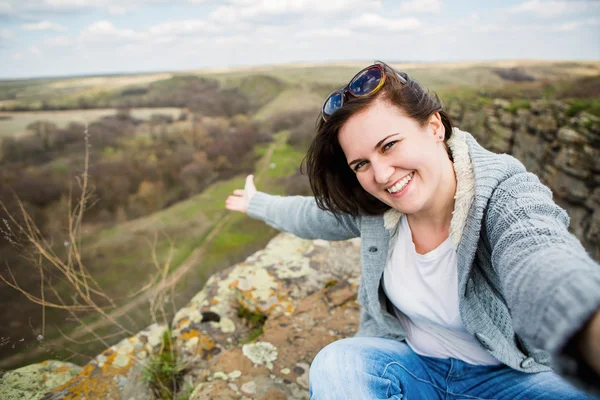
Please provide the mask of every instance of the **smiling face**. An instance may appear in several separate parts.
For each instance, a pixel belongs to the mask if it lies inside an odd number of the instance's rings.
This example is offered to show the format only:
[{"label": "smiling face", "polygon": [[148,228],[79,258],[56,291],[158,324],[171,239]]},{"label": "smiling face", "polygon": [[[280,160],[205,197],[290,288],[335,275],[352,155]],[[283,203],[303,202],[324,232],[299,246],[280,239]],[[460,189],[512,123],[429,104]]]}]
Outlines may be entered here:
[{"label": "smiling face", "polygon": [[339,131],[338,139],[350,168],[354,171],[359,182],[363,189],[384,203],[406,214],[426,214],[438,209],[444,209],[449,196],[439,196],[440,192],[447,192],[448,187],[454,185],[454,173],[443,141],[444,135],[444,127],[438,113],[433,114],[423,127],[415,119],[407,117],[401,110],[385,99],[377,99],[366,109],[352,116]]}]

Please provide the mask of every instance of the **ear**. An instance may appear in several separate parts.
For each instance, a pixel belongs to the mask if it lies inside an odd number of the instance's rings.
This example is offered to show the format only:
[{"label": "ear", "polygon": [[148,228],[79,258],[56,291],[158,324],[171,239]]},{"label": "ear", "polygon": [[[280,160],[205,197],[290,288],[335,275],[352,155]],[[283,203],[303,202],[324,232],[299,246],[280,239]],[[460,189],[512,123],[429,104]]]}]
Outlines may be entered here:
[{"label": "ear", "polygon": [[444,126],[439,112],[434,112],[429,118],[428,124],[430,129],[431,129],[436,141],[439,142],[443,142],[445,138],[445,126]]}]

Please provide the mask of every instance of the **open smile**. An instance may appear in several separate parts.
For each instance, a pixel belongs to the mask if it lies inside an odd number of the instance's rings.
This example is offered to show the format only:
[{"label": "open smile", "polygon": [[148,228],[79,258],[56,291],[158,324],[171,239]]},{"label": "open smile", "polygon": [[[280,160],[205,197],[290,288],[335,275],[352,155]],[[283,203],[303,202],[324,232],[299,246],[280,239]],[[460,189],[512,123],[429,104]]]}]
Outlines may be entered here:
[{"label": "open smile", "polygon": [[392,187],[385,189],[391,194],[398,194],[404,190],[408,185],[412,179],[414,175],[414,171],[397,181]]}]

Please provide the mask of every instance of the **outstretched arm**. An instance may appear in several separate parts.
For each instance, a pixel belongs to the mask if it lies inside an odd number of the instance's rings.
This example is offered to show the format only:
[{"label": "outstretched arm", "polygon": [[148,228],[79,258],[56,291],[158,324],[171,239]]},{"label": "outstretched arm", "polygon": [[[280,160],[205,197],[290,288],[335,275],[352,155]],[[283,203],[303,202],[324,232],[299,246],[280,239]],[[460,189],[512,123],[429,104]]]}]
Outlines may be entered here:
[{"label": "outstretched arm", "polygon": [[360,236],[359,219],[348,215],[335,215],[318,207],[313,197],[293,196],[275,196],[257,191],[253,181],[253,175],[247,177],[244,190],[235,190],[233,195],[226,200],[226,207],[231,210],[243,212],[254,218],[263,220],[272,227],[283,231],[290,232],[302,238],[309,239],[344,240]]},{"label": "outstretched arm", "polygon": [[584,356],[580,350],[576,356],[579,360],[583,359],[600,375],[600,356],[599,352],[600,332],[598,327],[600,306],[600,265],[590,257],[577,238],[568,231],[569,219],[565,211],[553,202],[551,190],[543,185],[534,174],[524,172],[508,178],[497,187],[490,201],[485,223],[492,250],[492,263],[500,279],[504,295],[509,306],[517,334],[558,357],[567,343],[576,337],[578,349],[589,351]]}]

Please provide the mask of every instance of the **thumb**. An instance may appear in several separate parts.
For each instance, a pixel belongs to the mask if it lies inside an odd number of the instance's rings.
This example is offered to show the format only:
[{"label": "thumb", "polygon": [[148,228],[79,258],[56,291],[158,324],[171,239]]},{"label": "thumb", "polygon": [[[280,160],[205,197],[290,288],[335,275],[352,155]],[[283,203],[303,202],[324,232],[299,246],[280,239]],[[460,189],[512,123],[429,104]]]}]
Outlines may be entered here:
[{"label": "thumb", "polygon": [[245,185],[244,189],[245,195],[248,200],[249,201],[257,191],[253,180],[254,176],[252,174],[247,176]]}]

